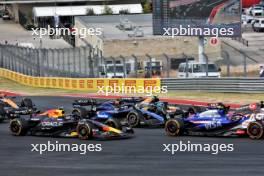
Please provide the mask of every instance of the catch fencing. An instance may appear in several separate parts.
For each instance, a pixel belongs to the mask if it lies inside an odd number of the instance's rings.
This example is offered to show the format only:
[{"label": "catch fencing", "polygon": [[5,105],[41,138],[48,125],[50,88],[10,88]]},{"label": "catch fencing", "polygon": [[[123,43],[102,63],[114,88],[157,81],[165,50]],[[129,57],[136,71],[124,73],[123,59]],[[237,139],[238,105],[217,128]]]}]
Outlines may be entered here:
[{"label": "catch fencing", "polygon": [[[8,45],[0,44],[0,67],[30,76],[47,77],[89,78],[153,78],[157,77],[164,78],[178,78],[178,68],[180,63],[187,62],[187,64],[193,60],[197,60],[197,56],[188,52],[176,55],[169,55],[165,53],[158,55],[151,54],[151,53],[139,56],[135,55],[114,57],[104,57],[102,51],[97,48],[93,48],[89,45],[81,47],[58,49],[31,48],[27,47],[22,47],[14,45]],[[258,76],[259,66],[264,60],[263,56],[253,57],[244,52],[231,47],[223,42],[221,56],[219,52],[213,53],[203,53],[207,63],[215,62],[221,69],[221,77],[254,77]],[[186,68],[186,78],[189,75]]]},{"label": "catch fencing", "polygon": [[22,47],[11,45],[0,45],[0,67],[29,76],[48,77],[66,77],[77,78],[88,77],[92,78],[94,77],[98,77],[98,61],[101,59],[96,59],[101,56],[97,55],[94,50],[88,46],[75,48],[59,49],[37,49],[26,47]]}]

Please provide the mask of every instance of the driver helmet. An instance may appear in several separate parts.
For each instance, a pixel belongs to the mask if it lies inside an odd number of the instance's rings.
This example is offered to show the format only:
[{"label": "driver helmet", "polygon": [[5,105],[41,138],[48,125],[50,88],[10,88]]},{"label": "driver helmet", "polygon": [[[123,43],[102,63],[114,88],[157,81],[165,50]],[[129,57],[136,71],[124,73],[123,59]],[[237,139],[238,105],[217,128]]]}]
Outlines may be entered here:
[{"label": "driver helmet", "polygon": [[159,102],[159,100],[158,96],[153,96],[152,98],[152,102],[155,103],[155,102]]},{"label": "driver helmet", "polygon": [[261,108],[260,111],[260,113],[264,113],[264,108]]},{"label": "driver helmet", "polygon": [[121,101],[120,100],[116,100],[112,103],[116,106],[119,106]]},{"label": "driver helmet", "polygon": [[224,110],[225,109],[225,105],[224,104],[220,102],[221,103],[217,103],[217,109]]}]

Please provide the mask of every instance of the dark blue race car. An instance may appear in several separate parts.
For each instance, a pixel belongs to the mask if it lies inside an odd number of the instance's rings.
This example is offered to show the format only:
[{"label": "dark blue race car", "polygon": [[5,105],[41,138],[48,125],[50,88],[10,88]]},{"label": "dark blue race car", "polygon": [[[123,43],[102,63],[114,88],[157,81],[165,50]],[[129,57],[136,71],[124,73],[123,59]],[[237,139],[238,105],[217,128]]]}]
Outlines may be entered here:
[{"label": "dark blue race car", "polygon": [[170,118],[175,116],[175,115],[183,113],[179,108],[173,107],[169,107],[166,102],[161,102],[155,97],[151,97],[153,98],[148,98],[144,100],[144,102],[142,98],[128,98],[120,100],[108,101],[99,104],[94,101],[88,100],[76,100],[73,104],[74,108],[73,113],[80,116],[84,118],[88,118],[99,121],[116,128],[120,128],[125,125],[128,125],[133,127],[144,126],[157,126],[164,125],[165,121]]},{"label": "dark blue race car", "polygon": [[126,116],[130,111],[130,107],[135,104],[136,101],[139,101],[139,99],[133,99],[123,99],[113,101],[113,100],[100,103],[99,103],[92,99],[84,99],[76,100],[73,104],[73,114],[81,117],[82,118],[86,118],[98,121],[106,124],[110,126],[118,129],[122,129],[125,126],[129,126],[126,120]]},{"label": "dark blue race car", "polygon": [[190,135],[201,136],[248,136],[253,139],[259,139],[263,138],[264,134],[264,126],[263,115],[258,113],[257,115],[253,113],[249,115],[241,114],[235,112],[229,113],[229,107],[220,106],[220,107],[210,109],[201,113],[197,113],[191,114],[186,118],[176,118],[168,120],[165,125],[165,129],[166,133],[170,136]]}]

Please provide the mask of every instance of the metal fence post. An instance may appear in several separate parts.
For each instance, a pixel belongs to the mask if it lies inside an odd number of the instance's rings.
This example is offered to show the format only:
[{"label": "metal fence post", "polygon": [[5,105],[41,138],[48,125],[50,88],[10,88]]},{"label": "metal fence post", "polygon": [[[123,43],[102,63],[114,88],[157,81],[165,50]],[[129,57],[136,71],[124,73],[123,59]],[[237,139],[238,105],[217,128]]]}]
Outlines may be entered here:
[{"label": "metal fence post", "polygon": [[134,67],[135,73],[135,77],[138,78],[138,58],[134,55],[131,56],[134,58]]},{"label": "metal fence post", "polygon": [[149,63],[149,68],[148,72],[149,70],[149,76],[148,74],[149,78],[152,78],[153,74],[152,71],[153,73],[152,68],[152,57],[148,54],[145,55],[149,58],[150,65]]},{"label": "metal fence post", "polygon": [[27,48],[22,48],[22,52],[24,57],[22,61],[23,65],[22,63],[22,69],[21,69],[23,74],[26,74],[25,67],[26,69],[26,63],[27,53],[26,52]]},{"label": "metal fence post", "polygon": [[[15,58],[14,54],[12,54],[12,56],[10,60],[10,68],[9,69],[13,71],[17,71],[17,70],[14,69],[16,68],[14,62]],[[12,53],[14,53],[14,49],[15,50],[13,46],[12,47],[11,49]],[[18,71],[19,72],[20,72],[20,68]],[[19,63],[18,66],[19,67],[20,67]]]},{"label": "metal fence post", "polygon": [[[28,59],[28,63],[30,66],[28,69],[28,71],[30,76],[33,76],[35,63],[31,60],[29,59]],[[29,57],[27,58],[36,58],[34,54],[35,54],[34,51],[34,49],[30,48],[29,51]]]},{"label": "metal fence post", "polygon": [[68,70],[68,74],[69,72],[68,77],[71,77],[72,76],[71,71],[71,67],[72,63],[71,65],[70,53],[70,49],[68,49],[67,52],[67,56]]},{"label": "metal fence post", "polygon": [[230,56],[228,52],[227,51],[223,51],[221,52],[225,55],[225,59],[227,66],[227,77],[230,77]]},{"label": "metal fence post", "polygon": [[244,52],[241,53],[243,53],[243,57],[244,69],[244,77],[247,77],[247,58]]},{"label": "metal fence post", "polygon": [[63,71],[62,76],[66,77],[67,75],[66,71],[67,73],[65,66],[66,66],[65,61],[65,49],[61,49],[62,53],[62,73]]},{"label": "metal fence post", "polygon": [[0,44],[0,67],[3,68],[4,52],[4,46]]},{"label": "metal fence post", "polygon": [[206,77],[208,77],[208,68],[209,70],[208,65],[209,60],[207,55],[204,53],[202,53],[203,57],[205,58],[206,64]]},{"label": "metal fence post", "polygon": [[25,69],[25,74],[28,75],[30,74],[29,69],[30,69],[28,65],[27,67],[28,61],[27,59],[30,58],[30,53],[29,52],[30,48],[28,48],[30,47],[26,48],[25,53],[26,51],[26,57],[27,55],[25,62],[26,60]]},{"label": "metal fence post", "polygon": [[91,52],[87,51],[87,47],[83,47],[84,53],[84,74],[87,75],[88,75],[88,71],[87,60],[89,60],[89,56],[90,58],[89,53]]},{"label": "metal fence post", "polygon": [[37,76],[39,76],[40,78],[41,74],[40,61],[41,60],[40,55],[41,49],[36,49],[37,55]]},{"label": "metal fence post", "polygon": [[8,69],[11,70],[11,62],[14,56],[14,52],[13,54],[12,49],[13,46],[9,46],[10,48],[9,53],[10,51],[10,57],[8,61]]},{"label": "metal fence post", "polygon": [[165,56],[167,63],[167,78],[171,77],[170,76],[170,73],[171,61],[168,55],[164,53],[163,55]]},{"label": "metal fence post", "polygon": [[49,68],[53,71],[49,73],[51,74],[52,77],[54,70],[55,72],[56,67],[55,69],[55,53],[56,49],[52,49],[50,50],[51,52],[51,68]]},{"label": "metal fence post", "polygon": [[114,76],[116,79],[116,59],[115,58],[111,56],[112,62],[113,60],[114,68]]},{"label": "metal fence post", "polygon": [[72,49],[73,55],[73,63],[74,67],[73,65],[74,70],[73,71],[75,75],[76,71],[76,53],[74,48]]},{"label": "metal fence post", "polygon": [[104,77],[107,77],[107,73],[108,71],[106,65],[106,58],[102,56],[102,60],[103,64],[102,65],[104,73]]},{"label": "metal fence post", "polygon": [[79,59],[78,57],[79,63],[78,62],[79,67],[79,70],[78,71],[80,75],[82,72],[81,64],[82,66],[81,61],[81,57],[82,59],[81,53],[81,49],[79,48],[77,48],[78,54]]},{"label": "metal fence post", "polygon": [[89,59],[90,71],[89,76],[90,78],[94,78],[94,66],[93,53],[92,49],[89,50],[91,50]]},{"label": "metal fence post", "polygon": [[127,76],[127,71],[125,57],[121,55],[120,56],[121,60],[122,58],[123,66],[124,78],[128,77]]},{"label": "metal fence post", "polygon": [[185,59],[185,65],[186,63],[185,68],[185,73],[187,79],[189,76],[189,62],[188,64],[189,60],[188,58],[183,52],[183,56]]}]

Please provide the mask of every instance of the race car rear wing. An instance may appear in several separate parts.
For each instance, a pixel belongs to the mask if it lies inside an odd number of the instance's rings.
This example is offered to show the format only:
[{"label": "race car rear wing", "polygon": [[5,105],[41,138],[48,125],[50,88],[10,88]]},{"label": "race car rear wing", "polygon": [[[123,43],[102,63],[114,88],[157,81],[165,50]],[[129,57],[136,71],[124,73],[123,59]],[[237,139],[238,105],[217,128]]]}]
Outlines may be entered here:
[{"label": "race car rear wing", "polygon": [[123,97],[125,98],[120,98],[119,101],[121,101],[123,103],[134,103],[134,104],[144,101],[145,98],[141,97]]},{"label": "race car rear wing", "polygon": [[75,100],[73,103],[73,107],[88,106],[92,106],[97,105],[97,103],[95,99],[77,99],[79,100]]},{"label": "race car rear wing", "polygon": [[264,101],[261,101],[257,103],[253,103],[240,106],[240,108],[235,109],[235,112],[244,113],[252,113],[254,111],[258,111],[262,108],[264,108]]}]

